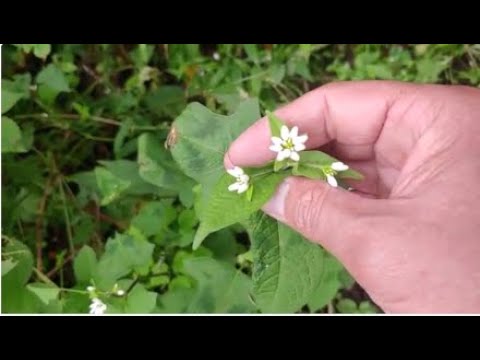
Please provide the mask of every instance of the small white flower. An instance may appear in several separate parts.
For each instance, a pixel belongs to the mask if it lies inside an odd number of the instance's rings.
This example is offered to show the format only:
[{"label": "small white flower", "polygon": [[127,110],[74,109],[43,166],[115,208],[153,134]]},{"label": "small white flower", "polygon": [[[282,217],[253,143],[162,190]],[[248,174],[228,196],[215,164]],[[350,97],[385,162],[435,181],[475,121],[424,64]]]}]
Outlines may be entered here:
[{"label": "small white flower", "polygon": [[337,187],[338,183],[335,177],[333,176],[337,174],[337,172],[345,171],[349,169],[348,165],[347,165],[342,162],[334,162],[326,169],[324,169],[324,173],[326,176],[328,184],[332,186],[333,187]]},{"label": "small white flower", "polygon": [[91,314],[98,315],[104,314],[107,308],[107,305],[103,303],[100,299],[96,298],[94,298],[93,297],[92,302],[89,307],[90,309],[89,313]]},{"label": "small white flower", "polygon": [[305,134],[300,136],[298,134],[298,127],[294,126],[290,131],[284,124],[281,129],[281,137],[275,137],[275,136],[271,138],[272,144],[269,149],[273,151],[278,153],[276,159],[278,161],[282,161],[289,158],[294,161],[299,161],[300,159],[298,152],[306,149],[305,143],[309,137]]},{"label": "small white flower", "polygon": [[331,168],[336,171],[345,171],[349,169],[348,165],[347,165],[342,162],[334,162],[333,164],[332,162]]},{"label": "small white flower", "polygon": [[242,169],[238,167],[234,167],[234,168],[226,171],[232,176],[236,178],[236,182],[230,185],[229,184],[228,190],[231,191],[237,191],[238,195],[244,192],[248,189],[249,185],[249,179],[250,179],[248,175],[244,173],[243,169]]},{"label": "small white flower", "polygon": [[220,56],[218,52],[214,52],[212,57],[213,57],[214,60],[218,61],[220,60]]},{"label": "small white flower", "polygon": [[332,187],[336,187],[338,186],[338,182],[337,181],[333,175],[329,175],[328,173],[327,178],[327,180],[328,184],[332,186]]},{"label": "small white flower", "polygon": [[120,296],[124,296],[125,295],[125,291],[120,289],[121,290],[117,290],[116,295]]},{"label": "small white flower", "polygon": [[89,286],[86,288],[88,292],[94,292],[95,291],[95,287],[91,286]]}]

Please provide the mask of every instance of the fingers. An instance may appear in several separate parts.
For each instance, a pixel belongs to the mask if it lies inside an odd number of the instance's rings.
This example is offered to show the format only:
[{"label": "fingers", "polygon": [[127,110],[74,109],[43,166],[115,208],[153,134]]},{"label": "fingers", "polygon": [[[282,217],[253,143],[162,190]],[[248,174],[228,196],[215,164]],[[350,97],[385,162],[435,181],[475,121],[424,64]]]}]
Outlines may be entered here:
[{"label": "fingers", "polygon": [[[307,133],[309,138],[306,144],[308,149],[317,148],[334,139],[341,144],[342,152],[357,154],[354,160],[365,160],[373,155],[373,146],[380,133],[389,111],[399,94],[411,89],[417,85],[398,82],[375,81],[335,83],[323,86],[306,94],[274,112],[290,126],[299,126],[299,134]],[[245,131],[237,140],[233,142],[225,157],[225,165],[229,168],[232,164],[239,166],[258,166],[274,159],[275,153],[269,149],[271,136],[267,118],[262,118]]]},{"label": "fingers", "polygon": [[334,188],[323,181],[318,181],[297,177],[290,177],[279,186],[275,195],[265,206],[263,210],[271,216],[285,223],[302,234],[310,240],[319,243],[341,259],[350,259],[348,255],[358,246],[362,246],[362,242],[358,240],[359,235],[368,237],[368,229],[362,229],[358,226],[365,217],[374,215],[379,212],[378,201],[338,188]]}]

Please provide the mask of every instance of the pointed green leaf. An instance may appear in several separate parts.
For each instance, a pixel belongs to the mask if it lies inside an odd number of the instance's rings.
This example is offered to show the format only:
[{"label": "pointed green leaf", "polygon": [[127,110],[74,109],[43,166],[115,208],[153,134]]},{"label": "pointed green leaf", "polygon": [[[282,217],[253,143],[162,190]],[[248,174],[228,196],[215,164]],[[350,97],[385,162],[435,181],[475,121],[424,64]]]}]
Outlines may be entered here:
[{"label": "pointed green leaf", "polygon": [[307,303],[321,282],[323,275],[324,250],[319,246],[310,242],[293,230],[262,213],[258,212],[249,219],[247,227],[251,238],[254,263],[253,271],[254,291],[254,298],[256,303],[264,313],[290,313],[298,311]]},{"label": "pointed green leaf", "polygon": [[193,248],[197,249],[207,235],[213,232],[242,221],[248,219],[250,215],[260,209],[270,198],[274,194],[277,187],[283,179],[287,177],[288,173],[271,173],[262,174],[260,171],[257,176],[252,174],[250,181],[255,186],[255,191],[250,202],[245,193],[239,194],[228,190],[228,186],[236,180],[227,173],[222,176],[210,193],[203,198],[204,205],[202,207],[203,211],[199,214],[200,222],[200,226],[195,236]]},{"label": "pointed green leaf", "polygon": [[50,301],[56,300],[60,291],[60,290],[57,286],[49,285],[51,284],[37,283],[32,283],[27,285],[27,289],[33,293],[41,300],[43,304],[48,305]]},{"label": "pointed green leaf", "polygon": [[75,259],[73,264],[75,277],[78,283],[82,283],[86,284],[90,282],[96,270],[97,264],[97,260],[96,255],[94,251],[91,247],[87,246],[83,246],[81,250],[78,253]]},{"label": "pointed green leaf", "polygon": [[281,135],[281,129],[284,124],[281,119],[272,112],[268,111],[266,113],[269,121],[270,131],[272,137],[280,137]]}]

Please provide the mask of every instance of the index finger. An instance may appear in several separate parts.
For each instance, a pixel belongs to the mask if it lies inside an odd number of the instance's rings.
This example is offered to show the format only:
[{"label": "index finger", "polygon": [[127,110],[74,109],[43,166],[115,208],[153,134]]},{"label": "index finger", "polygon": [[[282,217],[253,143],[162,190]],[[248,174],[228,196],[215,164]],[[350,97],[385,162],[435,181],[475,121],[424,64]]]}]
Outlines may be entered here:
[{"label": "index finger", "polygon": [[[332,83],[311,91],[274,112],[289,127],[295,126],[299,127],[299,134],[308,134],[307,149],[317,148],[333,140],[341,143],[344,148],[351,149],[361,153],[373,152],[373,147],[382,129],[390,108],[398,96],[406,90],[410,90],[417,85],[391,81],[360,81]],[[262,165],[274,159],[276,154],[269,149],[271,137],[268,120],[265,116],[259,120],[238,137],[231,145],[225,156],[225,166],[257,166]]]}]

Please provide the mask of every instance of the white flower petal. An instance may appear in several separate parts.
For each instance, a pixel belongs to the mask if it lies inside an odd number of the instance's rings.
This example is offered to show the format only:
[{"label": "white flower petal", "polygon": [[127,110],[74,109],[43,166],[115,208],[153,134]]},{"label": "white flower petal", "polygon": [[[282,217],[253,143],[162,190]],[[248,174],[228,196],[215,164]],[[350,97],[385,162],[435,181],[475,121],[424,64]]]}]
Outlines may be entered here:
[{"label": "white flower petal", "polygon": [[230,185],[229,184],[228,190],[230,191],[234,191],[238,190],[238,189],[240,185],[241,184],[237,182],[235,183],[234,183]]},{"label": "white flower petal", "polygon": [[331,168],[336,171],[344,171],[349,169],[349,167],[345,164],[342,162],[335,162],[331,164]]},{"label": "white flower petal", "polygon": [[277,157],[277,161],[283,161],[285,159],[290,157],[290,155],[291,151],[289,149],[285,149],[278,153]]},{"label": "white flower petal", "polygon": [[304,134],[305,135],[298,136],[293,139],[293,143],[296,144],[301,144],[305,143],[308,139],[308,135]]},{"label": "white flower petal", "polygon": [[91,292],[95,291],[95,288],[93,286],[89,286],[85,289],[87,289],[87,291]]},{"label": "white flower petal", "polygon": [[294,150],[297,151],[302,151],[306,149],[306,146],[303,144],[294,144]]},{"label": "white flower petal", "polygon": [[337,187],[338,185],[338,183],[334,176],[330,175],[327,175],[327,180],[328,184],[332,186],[333,187]]},{"label": "white flower petal", "polygon": [[233,168],[226,171],[231,175],[235,177],[237,177],[244,174],[244,172],[242,168],[236,166]]},{"label": "white flower petal", "polygon": [[274,145],[280,145],[284,142],[283,141],[281,138],[277,137],[272,137],[271,140]]},{"label": "white flower petal", "polygon": [[290,138],[294,139],[295,138],[298,136],[298,128],[299,127],[295,126],[290,130]]},{"label": "white flower petal", "polygon": [[288,130],[287,126],[283,125],[281,128],[281,137],[283,140],[287,140],[289,137],[289,128]]},{"label": "white flower petal", "polygon": [[121,296],[125,295],[125,291],[120,289],[121,290],[119,290],[115,293],[119,296]]},{"label": "white flower petal", "polygon": [[283,150],[281,149],[283,149],[281,145],[272,145],[268,148],[271,150],[275,152],[279,152]]},{"label": "white flower petal", "polygon": [[238,194],[240,194],[244,192],[248,189],[249,185],[244,183],[242,183],[241,185],[240,183],[238,190]]},{"label": "white flower petal", "polygon": [[299,155],[296,151],[292,151],[290,155],[290,159],[294,161],[299,161],[300,159]]},{"label": "white flower petal", "polygon": [[244,183],[248,183],[249,179],[250,179],[248,175],[244,174],[242,175],[240,175],[238,179],[240,181],[238,182]]}]

